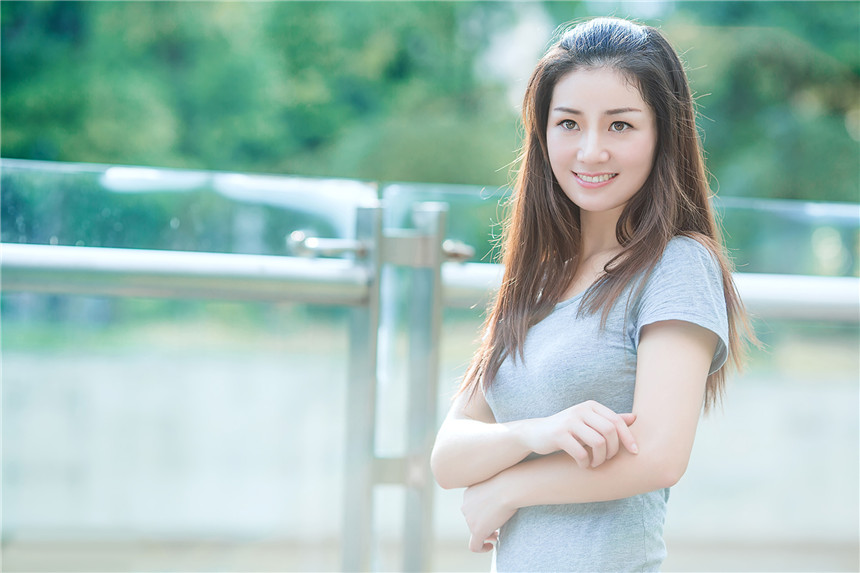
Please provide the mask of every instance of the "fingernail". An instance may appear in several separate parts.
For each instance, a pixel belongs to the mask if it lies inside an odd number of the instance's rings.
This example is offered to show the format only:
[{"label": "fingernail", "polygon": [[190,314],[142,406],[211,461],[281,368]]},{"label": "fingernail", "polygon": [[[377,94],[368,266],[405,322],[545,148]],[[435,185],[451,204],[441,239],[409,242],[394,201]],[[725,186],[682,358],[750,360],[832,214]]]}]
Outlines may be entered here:
[{"label": "fingernail", "polygon": [[637,454],[639,453],[638,445],[634,443],[631,449],[632,453]]}]

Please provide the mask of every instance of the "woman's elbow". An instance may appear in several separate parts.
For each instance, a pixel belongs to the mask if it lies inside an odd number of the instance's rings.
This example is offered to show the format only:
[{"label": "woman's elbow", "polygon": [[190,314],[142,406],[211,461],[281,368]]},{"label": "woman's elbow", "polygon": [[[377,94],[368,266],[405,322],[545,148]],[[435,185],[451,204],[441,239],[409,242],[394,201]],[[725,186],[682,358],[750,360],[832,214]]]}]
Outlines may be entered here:
[{"label": "woman's elbow", "polygon": [[453,489],[461,486],[456,483],[453,476],[449,470],[449,464],[445,461],[444,452],[440,452],[440,449],[437,444],[432,451],[430,459],[430,464],[432,473],[437,484],[444,489]]},{"label": "woman's elbow", "polygon": [[442,489],[449,490],[464,487],[466,487],[443,475],[441,476],[434,472],[435,481]]},{"label": "woman's elbow", "polygon": [[689,456],[680,455],[674,456],[667,456],[660,461],[654,474],[657,479],[657,483],[658,489],[668,488],[677,484],[683,476],[688,466]]},{"label": "woman's elbow", "polygon": [[653,489],[662,489],[671,487],[677,484],[686,472],[692,450],[692,439],[687,439],[686,436],[676,431],[661,431],[663,432],[650,433],[642,432],[637,436],[640,452],[637,457],[644,475]]}]

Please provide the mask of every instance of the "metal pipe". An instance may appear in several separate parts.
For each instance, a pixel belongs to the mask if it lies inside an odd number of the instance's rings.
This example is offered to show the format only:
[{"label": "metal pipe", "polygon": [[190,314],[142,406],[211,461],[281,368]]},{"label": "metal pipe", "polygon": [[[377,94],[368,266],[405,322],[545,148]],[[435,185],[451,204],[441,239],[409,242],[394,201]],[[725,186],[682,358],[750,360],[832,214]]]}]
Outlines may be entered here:
[{"label": "metal pipe", "polygon": [[[832,277],[746,273],[738,273],[733,276],[746,308],[754,317],[769,319],[791,319],[813,321],[831,321],[849,323],[860,323],[860,277]],[[497,264],[457,263],[444,263],[443,268],[444,299],[447,306],[466,308],[474,307],[483,308],[491,295],[501,284],[503,267]]]},{"label": "metal pipe", "polygon": [[374,481],[383,464],[375,463],[378,376],[379,368],[379,312],[381,277],[382,208],[376,207],[358,207],[356,214],[356,239],[368,246],[353,264],[363,267],[368,275],[368,296],[365,304],[353,309],[351,313],[349,338],[350,344],[346,399],[346,414],[345,458],[343,489],[344,498],[341,553],[343,571],[368,571],[372,569],[375,545],[373,499]]},{"label": "metal pipe", "polygon": [[320,259],[312,260],[290,257],[254,255],[37,245],[4,243],[0,252],[2,260],[2,290],[7,291],[26,291],[47,293],[204,299],[208,298],[250,300],[289,301],[323,304],[354,305],[366,304],[369,280],[366,269],[347,259]]},{"label": "metal pipe", "polygon": [[483,309],[501,284],[503,273],[503,266],[500,264],[447,262],[442,264],[443,299],[445,306],[451,307],[468,308],[474,307]]},{"label": "metal pipe", "polygon": [[437,412],[440,353],[439,345],[443,310],[441,264],[447,255],[443,244],[449,204],[438,202],[426,202],[414,205],[413,218],[416,228],[434,248],[426,249],[427,259],[411,270],[410,292],[408,393],[406,425],[407,437],[407,481],[404,518],[403,551],[402,571],[433,571],[432,552],[433,530],[434,482],[429,463],[438,422]]},{"label": "metal pipe", "polygon": [[[93,295],[260,300],[285,300],[314,303],[354,305],[365,303],[368,291],[368,278],[365,270],[348,259],[304,259],[291,257],[37,245],[2,243],[2,288],[6,291],[22,291]],[[748,310],[757,317],[768,319],[790,319],[860,323],[860,278],[737,273],[735,281]],[[502,266],[495,264],[447,262],[442,269],[444,303],[450,307],[483,307],[501,282]]]},{"label": "metal pipe", "polygon": [[750,313],[755,317],[773,319],[791,319],[829,322],[860,323],[860,278],[852,277],[834,277],[745,273],[736,273],[734,279],[742,299]]}]

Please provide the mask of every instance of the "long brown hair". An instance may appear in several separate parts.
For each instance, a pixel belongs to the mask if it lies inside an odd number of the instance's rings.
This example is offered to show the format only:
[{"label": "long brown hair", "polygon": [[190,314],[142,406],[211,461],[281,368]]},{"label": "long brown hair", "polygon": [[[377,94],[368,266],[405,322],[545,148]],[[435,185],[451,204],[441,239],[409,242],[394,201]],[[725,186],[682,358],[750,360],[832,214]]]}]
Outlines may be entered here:
[{"label": "long brown hair", "polygon": [[[729,356],[736,367],[743,365],[745,339],[755,340],[731,275],[732,266],[724,251],[719,230],[710,203],[711,195],[696,129],[694,105],[683,66],[673,48],[656,29],[615,18],[597,18],[568,29],[538,63],[528,83],[522,110],[524,140],[517,177],[502,240],[501,260],[505,268],[502,284],[486,318],[483,338],[459,389],[470,396],[489,387],[505,357],[522,355],[528,329],[548,315],[565,294],[578,268],[581,243],[579,209],[563,192],[553,174],[549,160],[546,134],[550,102],[557,82],[573,70],[606,66],[619,71],[640,90],[643,99],[656,114],[657,144],[653,168],[642,188],[629,200],[618,221],[615,234],[623,251],[606,264],[603,275],[584,294],[580,312],[593,313],[601,311],[604,324],[612,306],[630,284],[651,272],[671,238],[682,235],[697,239],[713,253],[721,268],[729,325]],[[725,366],[708,377],[705,396],[706,409],[718,401],[724,390],[726,371]]]}]

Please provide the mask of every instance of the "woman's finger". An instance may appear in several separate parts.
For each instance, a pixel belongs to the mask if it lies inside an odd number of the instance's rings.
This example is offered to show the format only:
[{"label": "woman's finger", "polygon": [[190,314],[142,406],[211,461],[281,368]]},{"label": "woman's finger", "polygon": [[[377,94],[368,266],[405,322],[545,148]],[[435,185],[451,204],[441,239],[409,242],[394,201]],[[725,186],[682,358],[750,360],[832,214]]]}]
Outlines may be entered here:
[{"label": "woman's finger", "polygon": [[491,551],[494,547],[492,542],[496,540],[498,536],[498,532],[495,532],[485,540],[481,540],[480,536],[477,537],[473,534],[471,535],[469,545],[470,551],[478,553]]},{"label": "woman's finger", "polygon": [[579,441],[577,441],[570,433],[565,433],[560,439],[559,447],[573,458],[577,462],[578,466],[584,469],[588,467],[590,461],[588,452]]},{"label": "woman's finger", "polygon": [[598,432],[593,429],[584,422],[580,422],[572,428],[571,433],[584,445],[588,446],[591,450],[592,460],[591,467],[596,467],[603,463],[606,459],[607,446],[606,439]]},{"label": "woman's finger", "polygon": [[499,531],[497,529],[485,542],[483,546],[483,552],[487,552],[493,550],[495,544],[498,540],[499,535]]},{"label": "woman's finger", "polygon": [[638,446],[634,437],[629,427],[635,420],[635,414],[627,413],[620,415],[616,413],[607,407],[597,402],[590,402],[591,409],[614,423],[617,429],[618,438],[627,450],[634,454],[638,453]]},{"label": "woman's finger", "polygon": [[588,411],[583,416],[583,421],[589,426],[603,436],[606,444],[606,460],[612,459],[617,454],[619,447],[619,442],[618,429],[616,424],[595,411]]},{"label": "woman's finger", "polygon": [[[617,424],[618,430],[618,438],[627,450],[634,454],[638,454],[638,446],[632,432],[629,427],[629,425],[624,418],[621,418],[621,422]],[[635,415],[630,414],[633,418],[635,421]]]}]

